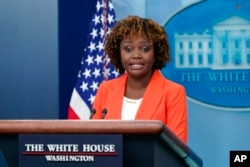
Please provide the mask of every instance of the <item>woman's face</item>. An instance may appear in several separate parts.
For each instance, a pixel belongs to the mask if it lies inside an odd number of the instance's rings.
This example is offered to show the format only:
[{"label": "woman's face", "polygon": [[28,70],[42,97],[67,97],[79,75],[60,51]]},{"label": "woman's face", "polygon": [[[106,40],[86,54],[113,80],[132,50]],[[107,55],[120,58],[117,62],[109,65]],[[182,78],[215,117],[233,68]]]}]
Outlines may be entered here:
[{"label": "woman's face", "polygon": [[125,70],[128,74],[129,75],[133,77],[142,77],[146,75],[151,75],[152,71],[152,68],[154,60],[154,48],[152,42],[151,42],[144,36],[137,36],[139,37],[125,38],[121,41],[120,47],[121,55],[121,61],[123,66]]}]

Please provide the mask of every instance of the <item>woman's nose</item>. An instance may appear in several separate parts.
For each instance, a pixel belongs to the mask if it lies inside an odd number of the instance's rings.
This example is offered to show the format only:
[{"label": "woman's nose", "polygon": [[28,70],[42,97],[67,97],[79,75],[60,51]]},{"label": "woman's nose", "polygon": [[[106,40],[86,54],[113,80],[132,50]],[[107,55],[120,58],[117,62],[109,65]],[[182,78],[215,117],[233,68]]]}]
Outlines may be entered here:
[{"label": "woman's nose", "polygon": [[141,58],[140,50],[139,49],[135,49],[134,51],[133,58]]}]

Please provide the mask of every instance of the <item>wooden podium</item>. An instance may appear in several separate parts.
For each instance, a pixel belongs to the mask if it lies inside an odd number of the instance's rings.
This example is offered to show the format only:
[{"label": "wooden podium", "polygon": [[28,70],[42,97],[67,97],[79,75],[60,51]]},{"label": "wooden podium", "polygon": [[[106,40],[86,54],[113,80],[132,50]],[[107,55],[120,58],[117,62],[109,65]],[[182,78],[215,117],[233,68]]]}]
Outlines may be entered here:
[{"label": "wooden podium", "polygon": [[123,138],[123,167],[136,167],[140,166],[147,167],[202,167],[202,160],[186,145],[173,134],[164,124],[159,121],[131,121],[109,120],[91,120],[87,121],[75,120],[0,120],[0,149],[4,155],[9,167],[18,167],[18,135],[21,134],[87,134],[85,135],[94,134],[122,134]]}]

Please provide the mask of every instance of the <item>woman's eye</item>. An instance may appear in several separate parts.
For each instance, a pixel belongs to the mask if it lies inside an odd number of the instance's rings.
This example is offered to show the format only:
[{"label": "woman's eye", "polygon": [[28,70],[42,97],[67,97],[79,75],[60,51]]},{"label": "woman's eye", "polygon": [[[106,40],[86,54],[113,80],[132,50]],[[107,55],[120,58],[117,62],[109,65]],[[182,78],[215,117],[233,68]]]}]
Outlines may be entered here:
[{"label": "woman's eye", "polygon": [[123,49],[127,52],[131,52],[132,50],[132,48],[130,47],[126,47]]},{"label": "woman's eye", "polygon": [[143,47],[142,50],[144,52],[148,52],[149,50],[149,48],[147,47]]}]

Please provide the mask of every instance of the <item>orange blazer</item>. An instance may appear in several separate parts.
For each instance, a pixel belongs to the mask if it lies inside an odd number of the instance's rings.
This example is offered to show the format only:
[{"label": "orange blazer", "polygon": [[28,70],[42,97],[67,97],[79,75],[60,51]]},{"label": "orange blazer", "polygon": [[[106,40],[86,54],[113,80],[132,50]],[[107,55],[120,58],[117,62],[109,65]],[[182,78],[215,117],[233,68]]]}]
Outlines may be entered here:
[{"label": "orange blazer", "polygon": [[[159,70],[156,70],[153,75],[147,87],[135,118],[137,120],[160,120],[170,129],[185,143],[187,143],[187,114],[186,93],[184,87],[174,82],[167,79],[163,76]],[[112,80],[105,81],[101,83],[98,89],[93,105],[93,109],[96,109],[96,113],[92,119],[102,119],[102,111],[105,107],[107,109],[107,113],[104,119],[121,119],[121,114],[126,82],[128,76],[129,75],[125,74],[121,76]]]}]

